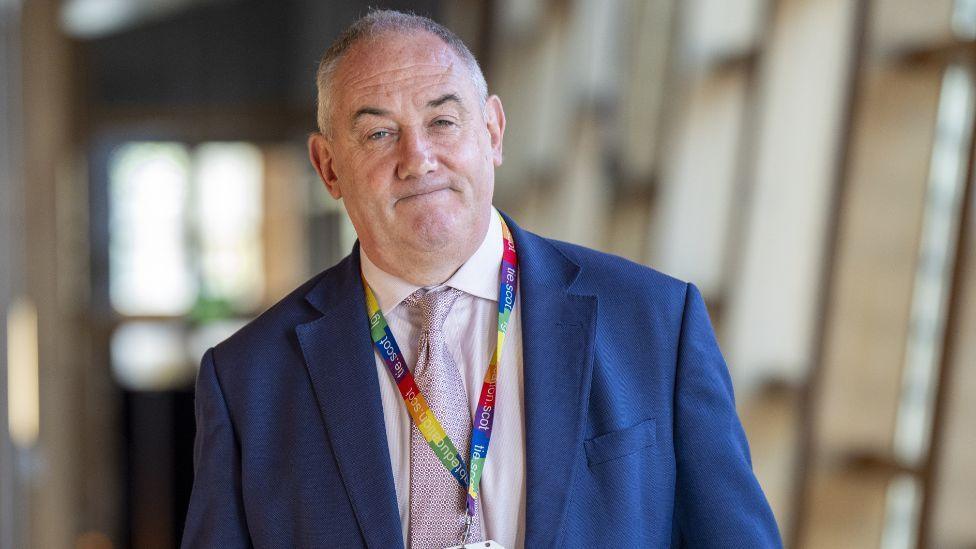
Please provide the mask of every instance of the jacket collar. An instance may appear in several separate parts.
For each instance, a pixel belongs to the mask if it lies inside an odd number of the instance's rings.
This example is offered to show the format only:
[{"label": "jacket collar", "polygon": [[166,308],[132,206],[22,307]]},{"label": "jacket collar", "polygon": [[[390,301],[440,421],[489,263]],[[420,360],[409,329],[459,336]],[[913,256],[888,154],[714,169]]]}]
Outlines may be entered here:
[{"label": "jacket collar", "polygon": [[569,501],[569,490],[575,483],[578,465],[582,460],[584,423],[590,389],[596,321],[597,297],[577,294],[573,289],[582,268],[558,249],[549,241],[522,229],[505,216],[515,240],[520,271],[526,458],[526,518],[525,547],[555,547],[563,545],[562,535]]},{"label": "jacket collar", "polygon": [[320,318],[297,326],[296,330],[327,433],[342,480],[367,546],[372,549],[403,547],[402,532],[386,437],[384,420],[372,345],[369,333],[364,295],[360,274],[359,243],[347,258],[326,272],[306,296],[306,300],[323,314]]}]

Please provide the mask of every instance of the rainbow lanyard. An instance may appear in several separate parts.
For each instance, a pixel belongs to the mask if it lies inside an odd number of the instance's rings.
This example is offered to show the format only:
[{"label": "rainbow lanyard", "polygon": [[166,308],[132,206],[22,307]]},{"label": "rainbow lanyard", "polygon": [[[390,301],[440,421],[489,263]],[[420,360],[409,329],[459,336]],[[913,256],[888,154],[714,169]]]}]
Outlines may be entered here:
[{"label": "rainbow lanyard", "polygon": [[491,435],[495,407],[497,371],[505,336],[514,304],[517,285],[517,254],[509,228],[500,216],[503,233],[503,254],[499,276],[498,340],[485,376],[476,412],[470,444],[470,473],[465,465],[463,458],[433,413],[415,382],[412,374],[403,361],[402,354],[379,306],[376,297],[363,276],[363,283],[372,339],[395,382],[414,422],[432,450],[444,466],[467,492],[467,519],[469,523],[475,515],[480,483]]}]

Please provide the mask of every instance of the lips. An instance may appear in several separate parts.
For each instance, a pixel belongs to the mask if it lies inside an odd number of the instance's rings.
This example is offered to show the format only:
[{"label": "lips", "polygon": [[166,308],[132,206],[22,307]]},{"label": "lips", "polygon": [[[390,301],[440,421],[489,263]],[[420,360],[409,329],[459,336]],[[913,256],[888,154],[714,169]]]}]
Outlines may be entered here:
[{"label": "lips", "polygon": [[397,200],[404,200],[410,198],[414,198],[423,196],[445,190],[450,190],[450,186],[442,186],[418,191],[404,196]]}]

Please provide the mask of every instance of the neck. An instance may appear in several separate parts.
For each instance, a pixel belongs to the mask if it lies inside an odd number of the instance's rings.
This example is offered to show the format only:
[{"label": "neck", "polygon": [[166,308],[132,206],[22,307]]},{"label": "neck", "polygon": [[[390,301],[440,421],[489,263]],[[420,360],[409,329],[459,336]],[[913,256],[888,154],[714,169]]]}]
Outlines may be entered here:
[{"label": "neck", "polygon": [[371,246],[361,240],[361,247],[375,265],[387,273],[418,286],[428,287],[443,284],[476,252],[487,235],[489,224],[485,223],[483,230],[474,232],[468,239],[436,250],[417,250],[401,247]]},{"label": "neck", "polygon": [[[422,259],[418,258],[407,264],[412,266],[408,269],[400,272],[388,271],[412,284],[425,287],[436,286],[444,283],[460,268],[470,255],[466,257],[446,260],[442,257],[429,258],[425,264]],[[379,266],[385,270],[385,266]]]},{"label": "neck", "polygon": [[478,247],[471,249],[466,253],[446,253],[442,250],[434,253],[407,253],[387,254],[380,250],[364,249],[365,252],[377,267],[392,275],[418,286],[433,286],[441,284],[448,280],[474,252]]}]

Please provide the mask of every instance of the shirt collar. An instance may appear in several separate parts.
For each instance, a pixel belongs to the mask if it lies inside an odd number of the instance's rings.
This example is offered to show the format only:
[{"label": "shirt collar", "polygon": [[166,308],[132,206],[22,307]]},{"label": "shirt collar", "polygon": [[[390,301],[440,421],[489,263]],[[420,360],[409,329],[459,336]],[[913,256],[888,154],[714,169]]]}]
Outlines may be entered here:
[{"label": "shirt collar", "polygon": [[[503,253],[503,242],[501,222],[498,211],[492,206],[488,230],[480,246],[444,284],[474,296],[494,301],[498,301],[498,276]],[[388,313],[420,287],[384,271],[373,263],[362,248],[360,248],[363,275],[377,299],[379,307],[384,313]]]}]

